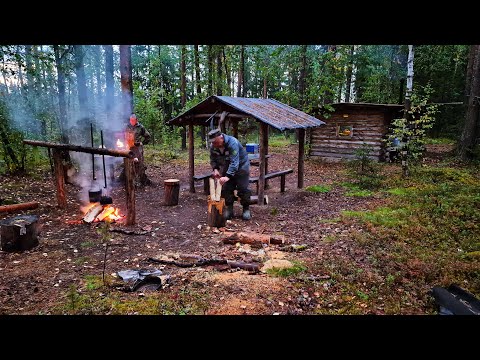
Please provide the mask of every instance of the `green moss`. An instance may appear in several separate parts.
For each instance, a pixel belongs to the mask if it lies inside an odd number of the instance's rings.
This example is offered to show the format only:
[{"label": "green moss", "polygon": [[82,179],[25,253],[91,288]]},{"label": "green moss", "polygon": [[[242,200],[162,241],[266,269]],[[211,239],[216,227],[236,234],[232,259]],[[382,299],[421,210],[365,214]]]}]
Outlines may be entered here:
[{"label": "green moss", "polygon": [[293,267],[285,268],[278,268],[274,267],[267,270],[267,274],[278,277],[287,277],[294,276],[306,270],[308,268],[301,263],[297,261],[293,261],[294,266]]},{"label": "green moss", "polygon": [[305,188],[306,192],[307,191],[318,193],[326,193],[330,191],[331,190],[331,186],[327,185],[313,185]]}]

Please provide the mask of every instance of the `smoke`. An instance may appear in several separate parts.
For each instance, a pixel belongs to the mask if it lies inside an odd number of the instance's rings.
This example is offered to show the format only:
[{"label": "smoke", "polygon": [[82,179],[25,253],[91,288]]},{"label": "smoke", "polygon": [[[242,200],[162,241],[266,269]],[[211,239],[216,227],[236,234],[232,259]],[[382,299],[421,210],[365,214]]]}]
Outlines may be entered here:
[{"label": "smoke", "polygon": [[[54,64],[48,67],[47,62],[41,58],[37,61],[32,61],[31,65],[36,73],[28,78],[24,67],[20,68],[14,63],[16,71],[7,79],[8,87],[1,93],[9,112],[11,129],[22,131],[24,138],[63,143],[66,138],[70,144],[91,147],[102,147],[102,132],[104,148],[117,149],[117,140],[125,141],[123,133],[127,125],[131,99],[125,99],[125,95],[121,93],[118,58],[118,47],[114,47],[114,90],[107,92],[106,86],[105,61],[102,51],[98,52],[97,44],[83,46],[85,55],[83,61],[86,78],[86,102],[79,104],[76,73],[72,69],[73,55],[65,52],[64,57],[67,70],[65,76],[65,119],[61,122],[59,107],[60,102],[57,81],[58,75]],[[112,175],[112,168],[118,169],[118,165],[124,161],[121,157],[105,156],[106,178],[107,186],[106,190],[102,156],[83,153],[70,151],[70,156],[77,171],[76,175],[70,180],[81,188],[81,200],[88,200],[88,190],[94,187],[104,189],[105,195],[113,185],[112,177],[118,178],[118,170]],[[48,46],[38,46],[38,54],[53,59],[53,48]],[[95,63],[94,51],[101,54],[100,62]],[[20,87],[22,73],[24,86]],[[20,56],[22,46],[18,46]]]}]

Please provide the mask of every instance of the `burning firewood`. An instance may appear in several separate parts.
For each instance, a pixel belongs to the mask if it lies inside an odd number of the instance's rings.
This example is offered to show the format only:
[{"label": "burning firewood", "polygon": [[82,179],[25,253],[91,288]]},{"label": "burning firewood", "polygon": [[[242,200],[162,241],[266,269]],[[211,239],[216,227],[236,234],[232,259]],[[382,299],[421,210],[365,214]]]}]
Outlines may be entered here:
[{"label": "burning firewood", "polygon": [[102,221],[106,218],[113,214],[114,214],[116,209],[112,206],[107,205],[107,206],[104,207],[102,212],[99,214],[98,214],[96,218],[100,221]]},{"label": "burning firewood", "polygon": [[100,203],[96,203],[95,205],[90,208],[84,216],[83,219],[84,222],[88,223],[92,223],[103,210],[103,206]]}]

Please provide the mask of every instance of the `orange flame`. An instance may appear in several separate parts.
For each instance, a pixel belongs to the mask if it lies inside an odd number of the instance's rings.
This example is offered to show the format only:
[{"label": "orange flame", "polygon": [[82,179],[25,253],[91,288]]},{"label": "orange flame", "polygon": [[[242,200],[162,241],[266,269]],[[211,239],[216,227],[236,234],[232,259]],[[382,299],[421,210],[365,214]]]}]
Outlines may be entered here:
[{"label": "orange flame", "polygon": [[[97,222],[106,221],[111,222],[119,220],[125,217],[120,213],[120,209],[109,205],[105,205],[102,210],[96,217],[93,221],[93,222]],[[93,203],[91,203],[85,206],[81,206],[81,210],[85,216],[88,212],[91,209],[95,206],[100,204],[97,202]]]}]

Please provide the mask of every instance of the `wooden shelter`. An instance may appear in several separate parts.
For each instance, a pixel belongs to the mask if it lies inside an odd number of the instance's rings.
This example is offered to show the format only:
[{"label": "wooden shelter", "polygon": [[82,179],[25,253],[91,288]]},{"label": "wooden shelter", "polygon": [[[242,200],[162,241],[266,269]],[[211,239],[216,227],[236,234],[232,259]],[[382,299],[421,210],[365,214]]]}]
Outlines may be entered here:
[{"label": "wooden shelter", "polygon": [[304,172],[304,159],[305,129],[319,126],[324,124],[324,122],[299,110],[272,99],[246,98],[213,95],[169,121],[168,124],[178,126],[188,126],[189,142],[189,170],[190,192],[195,192],[194,183],[194,146],[193,125],[208,126],[213,118],[225,133],[225,122],[228,121],[232,124],[233,136],[238,137],[238,122],[247,118],[255,119],[259,123],[260,147],[258,190],[258,204],[262,205],[264,201],[265,177],[268,173],[268,157],[268,125],[282,131],[288,129],[298,129],[299,146],[298,161],[298,188],[303,188]]},{"label": "wooden shelter", "polygon": [[[334,108],[334,112],[329,112],[318,110],[316,116],[325,122],[326,126],[319,127],[312,130],[310,139],[311,143],[310,156],[318,156],[326,160],[335,161],[355,158],[355,151],[365,144],[371,146],[370,158],[379,161],[385,161],[387,154],[387,146],[386,142],[381,140],[385,139],[389,131],[391,122],[396,118],[402,117],[403,105],[389,104],[355,103],[335,103],[330,105]],[[329,114],[328,118],[325,114]]]}]

